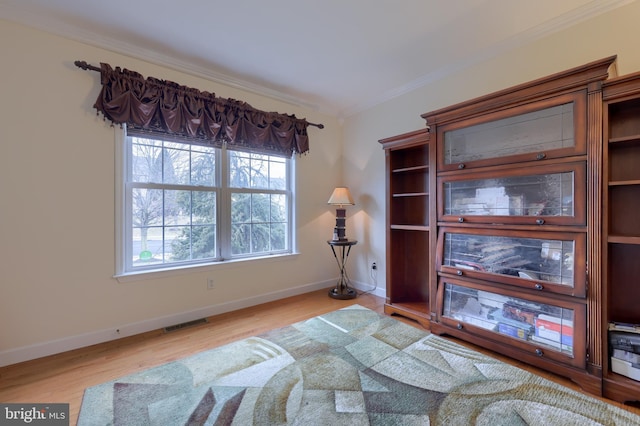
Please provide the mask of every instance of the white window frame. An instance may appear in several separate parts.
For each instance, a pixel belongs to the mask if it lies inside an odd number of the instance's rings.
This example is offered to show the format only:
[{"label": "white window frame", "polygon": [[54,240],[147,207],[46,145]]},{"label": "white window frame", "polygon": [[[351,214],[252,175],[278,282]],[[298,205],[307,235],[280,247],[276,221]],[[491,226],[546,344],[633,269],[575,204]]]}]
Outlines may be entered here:
[{"label": "white window frame", "polygon": [[238,189],[229,187],[229,151],[225,147],[221,147],[216,157],[216,181],[219,187],[217,193],[217,229],[216,233],[218,240],[216,244],[217,251],[215,259],[203,262],[188,262],[177,264],[158,264],[148,268],[131,268],[129,260],[131,255],[127,249],[131,222],[127,215],[127,191],[126,187],[130,168],[128,139],[125,125],[121,128],[115,128],[115,262],[116,270],[114,276],[121,282],[150,278],[156,275],[161,276],[185,273],[198,269],[206,269],[224,267],[237,262],[273,260],[285,256],[296,255],[295,214],[295,157],[287,158],[286,164],[287,182],[288,186],[285,191],[288,201],[287,249],[271,253],[247,254],[231,256],[230,233],[222,231],[229,228],[231,220],[230,208],[231,192],[282,193],[277,191],[258,189]]}]

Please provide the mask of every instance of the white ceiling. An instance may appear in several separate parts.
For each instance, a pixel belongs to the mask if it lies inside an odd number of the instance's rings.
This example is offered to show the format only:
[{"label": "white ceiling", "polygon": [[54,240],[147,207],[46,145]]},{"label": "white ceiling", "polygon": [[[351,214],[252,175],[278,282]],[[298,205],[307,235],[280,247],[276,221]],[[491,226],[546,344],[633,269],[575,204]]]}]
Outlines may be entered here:
[{"label": "white ceiling", "polygon": [[0,18],[17,22],[113,51],[310,108],[340,117],[345,117],[412,90],[513,48],[636,0],[269,0],[0,0]]}]

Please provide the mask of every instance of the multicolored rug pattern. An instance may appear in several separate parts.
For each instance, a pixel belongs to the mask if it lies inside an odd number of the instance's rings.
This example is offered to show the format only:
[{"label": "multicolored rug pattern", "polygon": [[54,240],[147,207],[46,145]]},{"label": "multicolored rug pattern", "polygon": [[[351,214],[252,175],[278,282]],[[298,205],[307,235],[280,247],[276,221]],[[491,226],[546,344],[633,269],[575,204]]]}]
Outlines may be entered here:
[{"label": "multicolored rug pattern", "polygon": [[640,425],[640,417],[512,366],[358,305],[355,305],[298,323],[87,389],[77,425],[305,425],[511,425]]}]

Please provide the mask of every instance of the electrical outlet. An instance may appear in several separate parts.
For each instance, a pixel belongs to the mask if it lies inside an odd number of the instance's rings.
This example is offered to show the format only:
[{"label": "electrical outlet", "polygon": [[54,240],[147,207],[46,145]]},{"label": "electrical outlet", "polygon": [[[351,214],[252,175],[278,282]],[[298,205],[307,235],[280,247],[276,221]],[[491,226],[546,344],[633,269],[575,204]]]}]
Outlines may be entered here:
[{"label": "electrical outlet", "polygon": [[208,278],[207,281],[207,289],[210,290],[214,289],[214,282],[213,278]]},{"label": "electrical outlet", "polygon": [[377,270],[377,264],[375,261],[371,263],[371,269],[373,270]]}]

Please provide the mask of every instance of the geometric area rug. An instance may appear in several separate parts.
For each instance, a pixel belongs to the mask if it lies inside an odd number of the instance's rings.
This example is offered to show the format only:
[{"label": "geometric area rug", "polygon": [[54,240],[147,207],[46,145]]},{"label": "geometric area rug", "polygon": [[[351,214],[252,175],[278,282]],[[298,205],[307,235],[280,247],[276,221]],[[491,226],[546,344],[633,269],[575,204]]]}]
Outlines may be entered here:
[{"label": "geometric area rug", "polygon": [[77,425],[160,425],[350,425],[510,425],[640,425],[640,417],[627,411],[574,391],[533,374],[358,305],[354,305],[254,337],[245,339],[86,389]]}]

